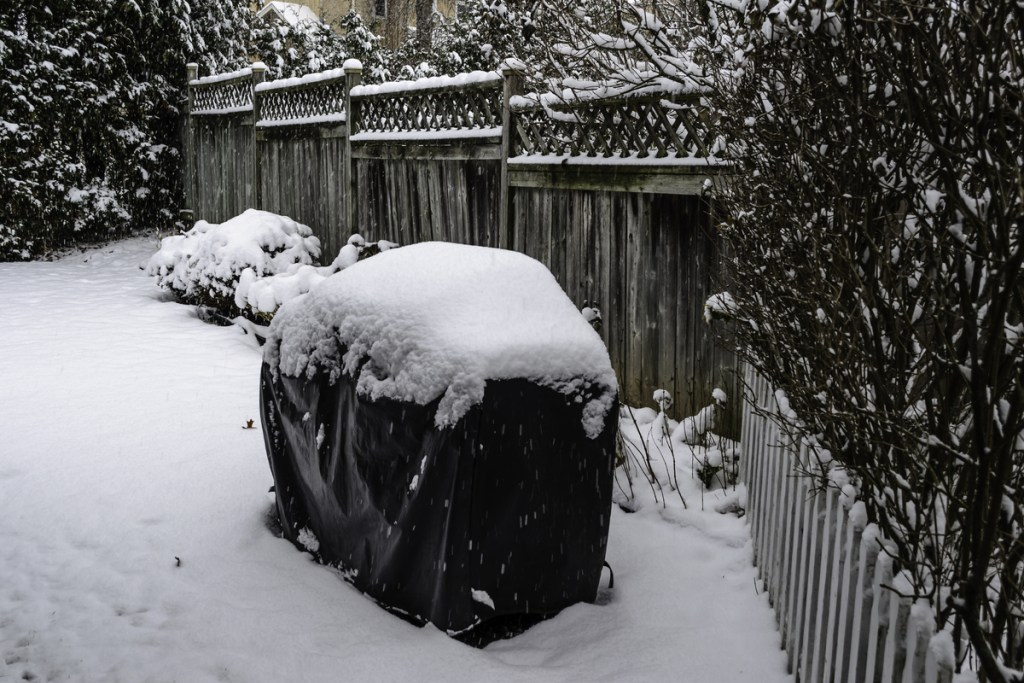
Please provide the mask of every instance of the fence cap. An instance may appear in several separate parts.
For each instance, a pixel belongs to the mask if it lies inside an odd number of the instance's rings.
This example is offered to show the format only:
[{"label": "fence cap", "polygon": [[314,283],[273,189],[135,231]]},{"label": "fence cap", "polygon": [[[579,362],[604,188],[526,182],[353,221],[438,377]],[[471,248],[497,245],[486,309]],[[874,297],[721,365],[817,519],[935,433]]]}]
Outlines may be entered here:
[{"label": "fence cap", "polygon": [[498,70],[502,75],[506,75],[509,73],[525,73],[527,70],[527,65],[521,60],[517,58],[510,58],[503,61]]},{"label": "fence cap", "polygon": [[268,68],[263,61],[258,61],[251,64],[250,69],[255,72],[258,71],[266,71]]},{"label": "fence cap", "polygon": [[343,63],[342,68],[345,73],[361,73],[363,70],[363,66],[360,60],[353,58],[349,58]]}]

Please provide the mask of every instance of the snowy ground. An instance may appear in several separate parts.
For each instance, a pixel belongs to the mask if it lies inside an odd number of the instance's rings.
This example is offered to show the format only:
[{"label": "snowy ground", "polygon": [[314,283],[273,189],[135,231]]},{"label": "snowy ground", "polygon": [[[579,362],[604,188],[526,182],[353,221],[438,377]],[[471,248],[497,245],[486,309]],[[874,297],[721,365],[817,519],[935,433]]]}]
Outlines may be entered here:
[{"label": "snowy ground", "polygon": [[247,420],[256,418],[260,352],[235,328],[217,328],[201,323],[189,307],[172,303],[138,267],[157,247],[155,240],[132,240],[51,263],[0,264],[0,647],[0,679],[78,681],[412,681],[571,680],[731,682],[788,680],[766,596],[756,594],[746,527],[738,518],[694,511],[663,516],[653,506],[634,514],[613,513],[608,556],[617,584],[603,605],[577,605],[518,637],[476,651],[431,628],[417,629],[378,608],[329,570],[266,530],[271,479],[259,429],[241,429]]}]

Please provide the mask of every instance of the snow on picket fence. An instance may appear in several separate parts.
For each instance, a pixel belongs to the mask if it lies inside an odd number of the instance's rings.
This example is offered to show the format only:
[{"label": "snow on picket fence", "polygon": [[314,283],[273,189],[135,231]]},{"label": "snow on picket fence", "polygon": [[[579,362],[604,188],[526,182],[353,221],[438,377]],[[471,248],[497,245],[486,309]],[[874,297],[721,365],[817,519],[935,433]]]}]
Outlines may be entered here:
[{"label": "snow on picket fence", "polygon": [[[745,455],[742,474],[748,489],[747,508],[756,564],[762,584],[775,611],[789,670],[801,682],[862,683],[869,680],[884,683],[950,683],[953,679],[953,644],[949,632],[934,633],[933,613],[924,602],[916,604],[885,587],[902,585],[902,576],[893,576],[892,558],[882,550],[886,542],[875,524],[869,524],[863,503],[856,502],[851,488],[831,487],[826,491],[816,491],[811,480],[796,473],[811,456],[806,446],[793,446],[774,424],[748,402],[744,406],[741,443]],[[745,372],[746,384],[753,389],[753,402],[766,413],[780,410],[770,386],[748,366]]]}]

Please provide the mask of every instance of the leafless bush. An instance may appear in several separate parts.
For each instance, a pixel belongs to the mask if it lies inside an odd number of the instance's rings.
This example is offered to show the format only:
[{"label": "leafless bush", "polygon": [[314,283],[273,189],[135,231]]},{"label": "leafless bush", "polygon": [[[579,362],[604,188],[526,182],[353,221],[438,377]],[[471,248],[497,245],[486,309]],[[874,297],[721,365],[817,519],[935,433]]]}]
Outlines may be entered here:
[{"label": "leafless bush", "polygon": [[719,105],[736,172],[721,191],[728,217],[724,228],[735,251],[734,325],[741,356],[784,392],[791,409],[780,426],[812,446],[825,462],[835,458],[856,478],[884,533],[895,542],[894,560],[913,577],[914,595],[931,600],[939,623],[952,626],[961,659],[969,642],[987,680],[1007,682],[1024,663],[1020,642],[1024,581],[1024,389],[1021,382],[1024,293],[1021,223],[1024,215],[1024,5],[996,0],[921,4],[900,0],[872,3],[751,3],[731,40],[736,61],[722,62]]}]

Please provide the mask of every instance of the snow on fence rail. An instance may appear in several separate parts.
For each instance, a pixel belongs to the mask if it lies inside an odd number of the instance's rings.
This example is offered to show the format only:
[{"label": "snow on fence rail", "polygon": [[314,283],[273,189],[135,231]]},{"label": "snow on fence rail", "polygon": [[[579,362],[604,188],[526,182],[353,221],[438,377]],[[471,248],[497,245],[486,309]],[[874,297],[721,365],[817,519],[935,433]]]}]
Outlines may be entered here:
[{"label": "snow on fence rail", "polygon": [[503,83],[501,76],[494,72],[474,72],[454,77],[439,77],[415,81],[359,86],[352,90],[353,116],[353,141],[381,139],[381,134],[395,133],[406,139],[429,139],[439,134],[474,137],[500,137]]},{"label": "snow on fence rail", "polygon": [[251,111],[253,107],[253,72],[262,73],[261,69],[248,68],[233,72],[201,78],[195,78],[197,65],[189,64],[189,75],[190,115],[217,115],[232,114]]},{"label": "snow on fence rail", "polygon": [[255,125],[262,128],[274,126],[336,124],[344,123],[346,115],[346,72],[343,68],[299,78],[291,78],[257,84],[254,89],[257,105]]},{"label": "snow on fence rail", "polygon": [[516,97],[511,102],[515,132],[512,142],[511,155],[516,158],[534,155],[556,155],[565,157],[638,158],[648,158],[667,163],[681,159],[711,159],[715,148],[707,113],[700,108],[700,96],[696,94],[660,93],[566,102],[544,103],[539,98]]},{"label": "snow on fence rail", "polygon": [[810,454],[805,446],[795,447],[764,414],[779,410],[768,383],[746,367],[745,382],[753,391],[753,405],[746,401],[742,419],[743,475],[748,491],[747,511],[760,580],[774,609],[789,670],[802,683],[833,681],[837,683],[951,683],[953,676],[951,656],[934,635],[933,612],[922,603],[916,605],[888,587],[901,585],[901,576],[893,576],[893,565],[877,526],[868,522],[863,503],[832,485],[827,491],[816,490],[810,479],[797,473],[808,470]]},{"label": "snow on fence rail", "polygon": [[351,59],[343,68],[301,77],[263,83],[266,68],[261,62],[236,72],[196,78],[197,65],[189,64],[190,115],[221,115],[255,111],[255,127],[345,123],[348,105],[354,118],[348,134],[357,140],[371,141],[389,133],[406,140],[429,139],[443,133],[450,137],[501,138],[506,121],[512,129],[505,144],[505,155],[519,161],[580,158],[631,161],[646,159],[666,162],[702,160],[718,164],[710,119],[697,94],[666,92],[552,103],[538,96],[521,97],[522,77],[518,72],[480,72],[377,85],[360,85],[361,64]]}]

